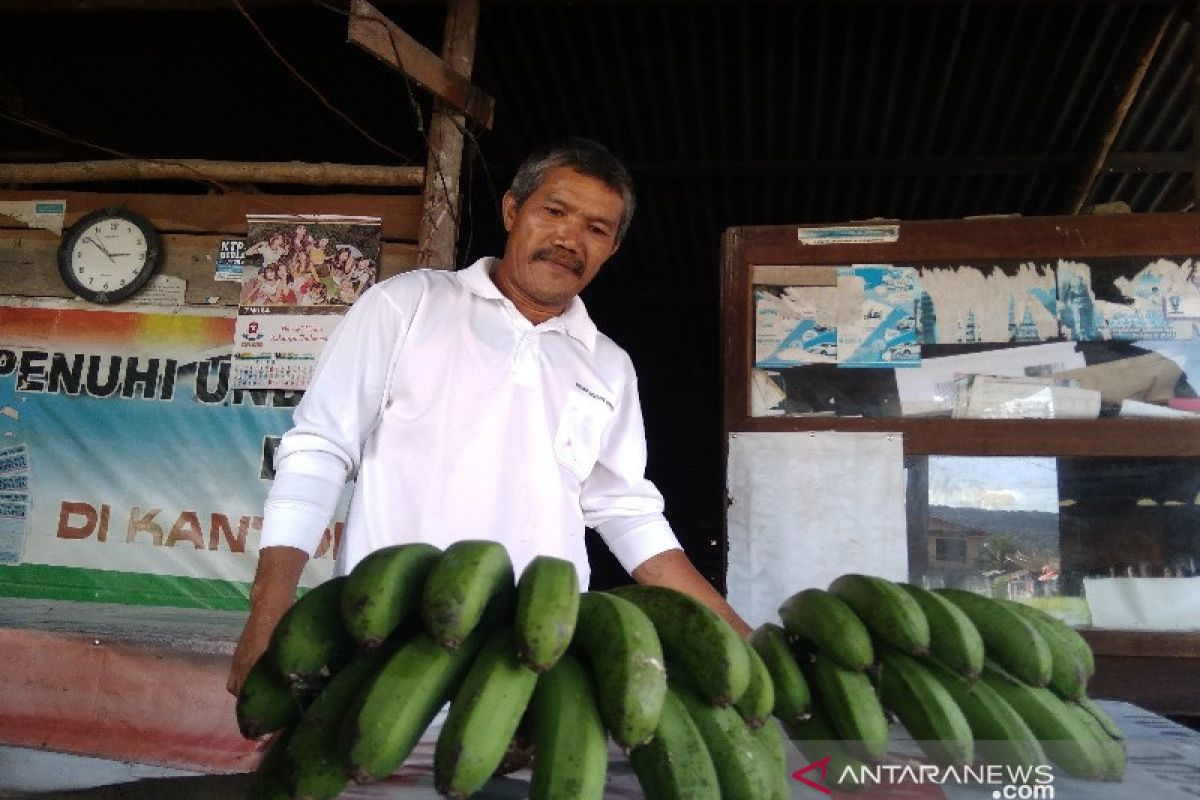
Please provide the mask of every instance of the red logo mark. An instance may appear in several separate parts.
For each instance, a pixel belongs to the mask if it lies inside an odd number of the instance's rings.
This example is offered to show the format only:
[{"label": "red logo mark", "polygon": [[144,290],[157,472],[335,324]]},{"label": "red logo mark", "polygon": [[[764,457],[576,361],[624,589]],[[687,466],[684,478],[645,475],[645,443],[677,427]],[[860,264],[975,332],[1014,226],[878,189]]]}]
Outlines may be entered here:
[{"label": "red logo mark", "polygon": [[823,781],[826,776],[827,767],[831,757],[827,756],[804,767],[792,773],[791,777],[799,781],[807,786],[817,790],[825,794],[831,794],[831,791],[820,783],[814,782],[805,777],[805,774],[815,770],[820,770],[820,780]]}]

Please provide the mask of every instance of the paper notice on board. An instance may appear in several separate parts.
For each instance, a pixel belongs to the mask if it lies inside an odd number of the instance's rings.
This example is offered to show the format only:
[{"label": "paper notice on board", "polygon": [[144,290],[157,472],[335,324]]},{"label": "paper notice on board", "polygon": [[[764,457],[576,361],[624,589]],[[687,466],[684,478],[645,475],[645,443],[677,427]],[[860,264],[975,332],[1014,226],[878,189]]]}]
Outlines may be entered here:
[{"label": "paper notice on board", "polygon": [[848,572],[871,574],[897,580],[908,580],[907,543],[902,435],[884,433],[804,432],[736,433],[729,436],[728,491],[731,502],[727,514],[729,555],[727,577],[728,601],[752,627],[778,619],[777,608],[785,598],[806,587],[826,588],[835,577]]},{"label": "paper notice on board", "polygon": [[906,416],[949,416],[953,410],[955,395],[954,379],[966,375],[986,375],[1016,377],[1043,376],[1085,367],[1085,358],[1071,341],[991,350],[978,353],[923,359],[918,369],[898,370],[895,375],[902,414]]},{"label": "paper notice on board", "polygon": [[964,265],[945,267],[918,267],[920,292],[918,321],[920,342],[931,344],[947,344],[993,342],[1037,342],[1058,338],[1055,273],[1052,264],[1025,263],[1005,269],[997,265]]},{"label": "paper notice on board", "polygon": [[835,312],[836,287],[794,286],[778,289],[761,287],[755,290],[756,336],[755,367],[778,369],[813,363],[835,363],[837,340]]},{"label": "paper notice on board", "polygon": [[1192,339],[1193,329],[1190,320],[1179,316],[1168,317],[1167,292],[1175,290],[1181,266],[1162,259],[1153,262],[1130,277],[1119,277],[1112,284],[1125,300],[1120,302],[1099,299],[1093,290],[1091,268],[1088,264],[1059,259],[1057,269],[1058,311],[1064,335],[1075,341],[1115,340],[1122,341]]},{"label": "paper notice on board", "polygon": [[31,200],[9,201],[0,201],[0,215],[7,216],[32,228],[43,229],[58,235],[62,234],[66,210],[66,200]]},{"label": "paper notice on board", "polygon": [[839,366],[848,367],[906,367],[919,365],[920,349],[916,339],[915,301],[916,293],[916,271],[912,268],[887,265],[857,265],[838,270],[836,303],[837,319],[837,353]]},{"label": "paper notice on board", "polygon": [[1124,577],[1120,578],[1083,578],[1084,592],[1091,614],[1092,624],[1098,628],[1125,630],[1200,630],[1200,577],[1162,577],[1146,578]]}]

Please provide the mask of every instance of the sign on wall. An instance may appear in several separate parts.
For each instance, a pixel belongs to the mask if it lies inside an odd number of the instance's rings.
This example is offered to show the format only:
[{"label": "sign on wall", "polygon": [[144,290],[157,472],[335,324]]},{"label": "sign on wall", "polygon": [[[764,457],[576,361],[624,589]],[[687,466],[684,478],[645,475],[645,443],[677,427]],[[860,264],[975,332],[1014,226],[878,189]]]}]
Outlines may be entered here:
[{"label": "sign on wall", "polygon": [[[6,307],[0,315],[0,596],[13,596],[242,609],[255,566],[262,511],[271,476],[270,456],[276,439],[290,427],[297,392],[235,389],[230,380],[234,317],[179,313],[139,313],[71,308]],[[341,522],[333,524],[303,582],[309,585],[330,575]]]}]

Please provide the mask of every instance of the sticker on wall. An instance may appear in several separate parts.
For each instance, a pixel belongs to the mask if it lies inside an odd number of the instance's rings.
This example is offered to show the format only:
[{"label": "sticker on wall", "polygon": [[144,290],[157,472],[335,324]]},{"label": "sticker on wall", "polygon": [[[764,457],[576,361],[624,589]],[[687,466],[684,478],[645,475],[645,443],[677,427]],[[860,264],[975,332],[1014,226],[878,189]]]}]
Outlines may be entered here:
[{"label": "sticker on wall", "polygon": [[885,243],[893,243],[898,241],[899,225],[853,225],[798,228],[797,233],[799,244],[804,245],[870,244]]},{"label": "sticker on wall", "polygon": [[920,347],[916,334],[915,299],[917,295],[917,277],[915,268],[889,265],[857,265],[838,270],[836,303],[837,313],[837,362],[842,367],[914,367],[920,365]]},{"label": "sticker on wall", "polygon": [[214,281],[229,281],[241,283],[243,278],[245,241],[238,239],[221,241],[216,262],[214,276]]}]

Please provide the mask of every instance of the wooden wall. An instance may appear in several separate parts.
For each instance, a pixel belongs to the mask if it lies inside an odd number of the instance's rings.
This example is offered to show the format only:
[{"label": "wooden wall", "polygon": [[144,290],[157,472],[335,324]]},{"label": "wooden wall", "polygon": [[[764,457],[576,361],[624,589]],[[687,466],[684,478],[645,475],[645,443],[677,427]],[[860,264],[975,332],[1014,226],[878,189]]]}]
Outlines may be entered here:
[{"label": "wooden wall", "polygon": [[[379,278],[383,279],[411,268],[416,264],[416,239],[422,204],[421,194],[358,195],[352,194],[328,195],[225,194],[215,195],[115,194],[50,190],[40,191],[0,191],[0,201],[66,200],[65,230],[83,215],[99,208],[122,206],[148,217],[162,238],[163,262],[157,274],[186,279],[186,304],[235,306],[240,284],[213,279],[220,241],[246,236],[246,214],[338,214],[379,216],[382,220],[383,246]],[[26,224],[0,213],[0,294],[33,297],[73,297],[58,276],[56,253],[62,237],[49,231],[29,228]]]}]

